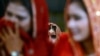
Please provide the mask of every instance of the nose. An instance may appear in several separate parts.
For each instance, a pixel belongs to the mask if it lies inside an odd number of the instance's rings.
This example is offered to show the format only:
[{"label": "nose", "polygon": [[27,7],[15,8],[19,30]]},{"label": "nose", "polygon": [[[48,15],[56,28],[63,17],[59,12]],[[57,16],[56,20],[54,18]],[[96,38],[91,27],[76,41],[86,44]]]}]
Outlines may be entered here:
[{"label": "nose", "polygon": [[49,32],[50,35],[54,35],[55,33],[53,29],[50,29]]},{"label": "nose", "polygon": [[67,23],[68,28],[74,28],[76,24],[74,19],[70,19]]}]

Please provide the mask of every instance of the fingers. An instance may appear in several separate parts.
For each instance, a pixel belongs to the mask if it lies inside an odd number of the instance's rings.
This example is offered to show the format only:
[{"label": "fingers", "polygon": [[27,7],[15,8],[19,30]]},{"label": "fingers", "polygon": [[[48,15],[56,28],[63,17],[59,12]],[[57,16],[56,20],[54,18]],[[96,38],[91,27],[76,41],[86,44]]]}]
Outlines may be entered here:
[{"label": "fingers", "polygon": [[8,26],[7,25],[7,30],[10,35],[13,35],[14,34],[12,29]]},{"label": "fingers", "polygon": [[15,23],[15,35],[16,33],[18,37],[19,35],[19,27],[18,23]]},{"label": "fingers", "polygon": [[4,35],[3,37],[3,34],[0,33],[0,37],[3,41],[4,43],[6,39]]},{"label": "fingers", "polygon": [[2,35],[7,38],[8,36],[7,31],[6,33],[5,29],[2,29]]}]

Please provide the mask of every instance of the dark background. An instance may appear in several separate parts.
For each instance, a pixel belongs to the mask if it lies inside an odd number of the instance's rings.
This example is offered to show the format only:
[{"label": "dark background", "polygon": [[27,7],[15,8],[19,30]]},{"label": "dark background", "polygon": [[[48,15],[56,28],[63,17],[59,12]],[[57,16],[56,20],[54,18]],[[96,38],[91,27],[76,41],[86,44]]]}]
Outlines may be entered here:
[{"label": "dark background", "polygon": [[0,16],[1,18],[4,14],[4,13],[8,0],[0,0]]}]

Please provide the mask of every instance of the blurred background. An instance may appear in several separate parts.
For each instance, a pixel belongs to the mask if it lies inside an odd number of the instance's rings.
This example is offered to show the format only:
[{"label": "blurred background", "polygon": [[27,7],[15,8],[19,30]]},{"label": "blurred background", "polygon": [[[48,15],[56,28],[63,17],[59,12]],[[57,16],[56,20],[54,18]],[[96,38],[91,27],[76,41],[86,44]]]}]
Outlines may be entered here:
[{"label": "blurred background", "polygon": [[49,12],[49,17],[50,15],[49,22],[57,23],[56,24],[62,29],[60,30],[65,31],[65,27],[64,23],[65,25],[63,16],[64,12],[63,14],[64,10],[64,7],[66,0],[46,0],[47,4],[48,4]]}]

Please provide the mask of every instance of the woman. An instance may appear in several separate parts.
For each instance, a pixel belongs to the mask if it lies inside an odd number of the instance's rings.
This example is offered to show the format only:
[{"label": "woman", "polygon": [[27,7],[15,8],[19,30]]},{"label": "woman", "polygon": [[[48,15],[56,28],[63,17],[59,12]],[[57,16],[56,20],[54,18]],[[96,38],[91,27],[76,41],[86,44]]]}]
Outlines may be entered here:
[{"label": "woman", "polygon": [[53,52],[53,49],[60,38],[59,35],[60,37],[61,31],[58,25],[57,25],[53,23],[49,23],[49,28],[48,35],[49,33],[48,43],[48,47],[49,51],[48,49],[49,53],[49,56],[51,56]]},{"label": "woman", "polygon": [[[5,28],[1,27],[2,30],[0,32],[0,36],[2,40],[4,43],[5,48],[6,52],[7,55],[5,56],[14,55],[14,54],[20,56],[20,55],[29,56],[48,56],[47,48],[46,43],[46,39],[48,36],[48,13],[46,4],[44,0],[38,1],[40,0],[10,0],[6,9],[4,18],[3,19],[7,21],[9,21],[15,24],[15,30],[11,30],[13,29],[8,25],[7,24]],[[19,27],[20,27],[22,31],[19,31]]]},{"label": "woman", "polygon": [[[75,48],[72,47],[74,51],[75,52],[76,52],[76,55],[82,56],[97,56],[95,55],[99,56],[99,53],[96,52],[98,52],[98,48],[100,48],[99,44],[96,43],[99,43],[97,39],[96,38],[100,39],[95,35],[93,34],[98,34],[93,32],[95,32],[94,27],[96,28],[99,23],[95,24],[96,22],[93,20],[96,19],[94,20],[98,19],[98,16],[94,14],[98,8],[97,4],[100,5],[97,3],[100,1],[94,0],[96,1],[90,0],[89,1],[83,0],[74,0],[76,1],[72,0],[70,1],[69,2],[69,3],[67,7],[66,8],[68,9],[65,9],[65,16],[67,24],[66,24],[70,32],[70,34],[72,38],[74,41],[79,43],[82,48],[81,50],[77,50],[77,48],[73,47]],[[77,52],[81,52],[84,53],[79,55]],[[94,7],[95,4],[96,6]],[[91,13],[90,11],[91,9]]]},{"label": "woman", "polygon": [[[99,42],[100,44],[99,39],[100,41],[99,37],[100,33],[99,35],[99,28],[100,30],[99,24],[100,26],[99,19],[100,13],[99,8],[100,10],[99,0],[87,0],[89,1],[85,0],[70,0],[66,1],[68,2],[66,7],[65,8],[64,14],[66,21],[66,25],[69,30],[70,35],[70,37],[67,36],[65,36],[69,39],[65,42],[68,43],[72,44],[71,45],[71,49],[68,50],[68,48],[70,47],[66,47],[67,51],[65,50],[61,50],[61,49],[59,50],[63,52],[59,54],[63,54],[63,53],[65,54],[61,56],[67,56],[70,54],[66,52],[70,51],[69,50],[72,50],[72,52],[70,52],[71,55],[69,56],[100,56],[100,49],[98,48],[100,48],[99,44],[100,46]],[[69,38],[71,37],[72,37],[73,38]],[[65,44],[67,45],[69,44]]]},{"label": "woman", "polygon": [[61,31],[58,25],[57,25],[53,23],[49,23],[49,40],[52,44],[56,44],[59,38]]}]

